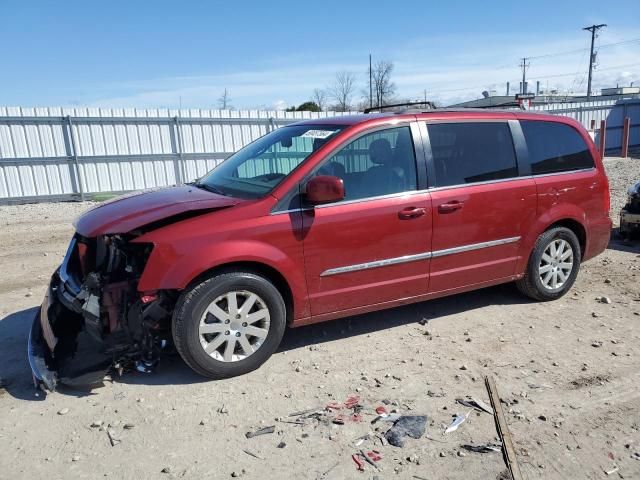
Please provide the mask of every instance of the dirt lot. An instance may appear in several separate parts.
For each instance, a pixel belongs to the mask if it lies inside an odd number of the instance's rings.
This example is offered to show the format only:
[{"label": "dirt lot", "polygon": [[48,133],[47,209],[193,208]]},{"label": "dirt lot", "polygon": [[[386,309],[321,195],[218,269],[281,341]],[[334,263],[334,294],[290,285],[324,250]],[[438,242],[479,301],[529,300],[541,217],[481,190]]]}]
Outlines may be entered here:
[{"label": "dirt lot", "polygon": [[[640,478],[640,281],[640,243],[625,244],[612,240],[606,253],[584,265],[574,289],[561,300],[545,304],[531,303],[508,285],[378,313],[289,331],[280,350],[259,370],[243,377],[217,382],[205,381],[189,371],[179,358],[165,358],[154,375],[128,374],[89,393],[65,389],[44,398],[33,390],[25,350],[30,322],[52,271],[60,262],[72,232],[71,220],[89,205],[68,203],[0,207],[0,378],[0,478],[248,478],[403,478],[494,479],[506,468],[501,454],[462,452],[460,444],[496,441],[492,415],[473,412],[457,431],[442,435],[453,414],[470,411],[454,401],[469,394],[488,402],[483,376],[493,375],[500,391],[523,473],[526,479],[613,478]],[[388,424],[371,424],[375,408],[385,402],[402,413],[428,415],[427,435],[398,448],[368,440],[356,448],[353,440],[372,431],[386,431]],[[289,413],[344,401],[351,393],[361,396],[363,421],[341,425],[309,419],[304,426],[290,423]],[[619,210],[627,186],[640,178],[640,160],[606,160],[612,186],[614,213]],[[379,472],[365,464],[365,473],[359,473],[350,456],[360,449],[380,451]],[[244,433],[275,424],[275,433],[247,439]],[[121,441],[112,447],[107,429]],[[610,305],[595,300],[602,295],[611,298]]]}]

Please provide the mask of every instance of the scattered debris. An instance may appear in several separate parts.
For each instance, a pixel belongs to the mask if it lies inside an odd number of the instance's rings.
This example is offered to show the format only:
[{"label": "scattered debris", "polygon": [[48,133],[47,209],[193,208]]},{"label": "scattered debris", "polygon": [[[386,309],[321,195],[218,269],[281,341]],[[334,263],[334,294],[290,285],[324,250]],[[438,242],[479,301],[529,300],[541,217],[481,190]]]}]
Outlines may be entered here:
[{"label": "scattered debris", "polygon": [[60,415],[67,415],[65,414],[69,413],[70,409],[65,407],[66,408],[63,408],[57,412],[59,416]]},{"label": "scattered debris", "polygon": [[278,446],[276,447],[281,449],[286,447],[286,443],[283,441],[282,441],[277,445]]},{"label": "scattered debris", "polygon": [[601,303],[606,304],[611,304],[612,302],[610,298],[606,296],[599,296],[601,297],[596,297],[596,300]]},{"label": "scattered debris", "polygon": [[112,447],[113,447],[121,443],[121,439],[113,429],[108,429],[107,432],[108,437]]},{"label": "scattered debris", "polygon": [[266,426],[268,427],[264,427],[252,432],[247,432],[245,435],[247,439],[262,435],[267,434],[271,434],[275,432],[275,426]]},{"label": "scattered debris", "polygon": [[380,406],[375,409],[376,413],[381,416],[387,415],[388,412],[384,406]]},{"label": "scattered debris", "polygon": [[356,463],[358,472],[359,471],[364,471],[364,462],[360,459],[360,455],[358,454],[353,454],[352,457],[353,461]]},{"label": "scattered debris", "polygon": [[383,458],[382,457],[381,453],[377,450],[374,450],[367,452],[367,456],[373,460],[374,461],[379,461]]},{"label": "scattered debris", "polygon": [[614,466],[614,468],[608,471],[605,471],[605,474],[608,476],[613,474],[619,471],[619,467],[618,466]]},{"label": "scattered debris", "polygon": [[427,416],[401,416],[385,434],[386,440],[392,445],[398,447],[403,447],[404,445],[406,436],[416,439],[418,439],[424,435],[426,428]]},{"label": "scattered debris", "polygon": [[486,443],[484,444],[464,444],[460,447],[466,450],[477,453],[483,453],[502,452],[502,444],[498,443]]},{"label": "scattered debris", "polygon": [[466,420],[471,412],[470,410],[467,414],[463,415],[456,415],[454,419],[446,429],[445,428],[444,434],[447,434],[452,432],[456,430]]},{"label": "scattered debris", "polygon": [[289,414],[289,417],[293,417],[306,415],[311,413],[315,413],[321,411],[322,411],[322,407],[318,408],[314,408],[301,411],[294,412]]},{"label": "scattered debris", "polygon": [[[377,455],[372,452],[368,452],[367,454],[362,450],[360,450],[360,455],[365,461],[376,469],[378,469],[378,468],[373,459],[374,458],[376,458],[380,459],[382,458],[378,455]],[[368,454],[373,454],[373,457],[370,455]]]},{"label": "scattered debris", "polygon": [[488,405],[484,402],[480,400],[473,397],[467,397],[467,399],[457,398],[456,402],[464,406],[477,409],[493,415],[493,409]]},{"label": "scattered debris", "polygon": [[374,424],[379,421],[391,422],[395,422],[400,419],[401,415],[397,413],[393,413],[391,414],[379,415],[371,421],[371,424]]},{"label": "scattered debris", "polygon": [[259,456],[253,452],[247,449],[243,449],[243,452],[250,456],[251,456],[257,459],[263,460],[265,459]]}]

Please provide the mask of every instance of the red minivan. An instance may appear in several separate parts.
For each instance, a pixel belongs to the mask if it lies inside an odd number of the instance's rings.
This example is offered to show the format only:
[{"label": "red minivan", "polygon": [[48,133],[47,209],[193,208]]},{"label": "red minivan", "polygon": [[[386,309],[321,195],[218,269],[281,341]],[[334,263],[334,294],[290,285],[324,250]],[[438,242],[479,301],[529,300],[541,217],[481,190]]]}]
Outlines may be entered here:
[{"label": "red minivan", "polygon": [[347,116],[305,121],[275,130],[245,147],[194,183],[130,194],[94,207],[75,221],[76,232],[32,326],[28,350],[35,382],[51,390],[58,382],[77,385],[99,383],[109,370],[152,370],[163,350],[173,344],[186,363],[197,373],[216,379],[244,374],[259,367],[277,349],[287,325],[293,327],[378,310],[513,281],[525,295],[541,301],[558,299],[572,287],[581,263],[601,253],[607,246],[611,229],[608,183],[599,154],[583,126],[569,118],[516,111],[436,110],[428,112]]}]

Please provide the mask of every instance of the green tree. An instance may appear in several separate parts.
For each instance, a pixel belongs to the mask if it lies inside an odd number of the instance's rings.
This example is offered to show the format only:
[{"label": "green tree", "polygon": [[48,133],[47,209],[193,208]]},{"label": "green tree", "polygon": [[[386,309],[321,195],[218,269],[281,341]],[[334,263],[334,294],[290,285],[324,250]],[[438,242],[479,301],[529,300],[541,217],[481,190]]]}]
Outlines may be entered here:
[{"label": "green tree", "polygon": [[317,103],[312,101],[307,101],[298,106],[296,110],[299,111],[321,112],[321,109]]}]

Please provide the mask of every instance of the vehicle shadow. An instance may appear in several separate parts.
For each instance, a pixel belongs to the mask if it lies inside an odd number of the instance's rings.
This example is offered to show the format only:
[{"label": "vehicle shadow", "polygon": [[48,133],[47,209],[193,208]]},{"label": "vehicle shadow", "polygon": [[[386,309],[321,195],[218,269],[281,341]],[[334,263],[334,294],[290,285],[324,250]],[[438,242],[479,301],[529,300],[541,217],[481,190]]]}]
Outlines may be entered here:
[{"label": "vehicle shadow", "polygon": [[636,236],[635,238],[629,239],[625,238],[621,238],[619,234],[619,228],[614,228],[611,233],[610,241],[606,249],[620,251],[628,253],[640,253],[640,238]]},{"label": "vehicle shadow", "polygon": [[[364,335],[380,330],[393,328],[425,320],[429,321],[491,305],[505,305],[530,303],[530,301],[516,290],[512,283],[497,286],[452,296],[323,323],[288,329],[276,354],[291,350],[355,336]],[[30,401],[41,401],[47,396],[34,388],[26,352],[29,330],[37,308],[30,308],[9,315],[0,320],[0,376],[6,384],[4,390],[15,398]],[[158,386],[165,385],[184,385],[211,381],[194,373],[177,354],[165,354],[156,370],[149,374],[131,372],[104,382]],[[90,389],[82,389],[60,386],[57,390],[59,394],[80,397],[96,394]]]},{"label": "vehicle shadow", "polygon": [[491,305],[501,305],[524,304],[533,302],[516,290],[514,284],[503,284],[497,286],[394,308],[345,318],[333,321],[288,329],[278,350],[280,352],[350,337],[368,334],[380,330],[392,328],[425,320],[429,321]]},{"label": "vehicle shadow", "polygon": [[34,386],[27,356],[27,345],[30,328],[38,307],[33,307],[8,315],[0,320],[0,377],[3,383],[3,389],[15,398],[32,401],[39,401],[44,400],[45,394],[37,391]]}]

